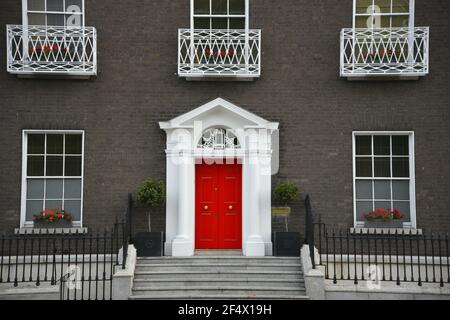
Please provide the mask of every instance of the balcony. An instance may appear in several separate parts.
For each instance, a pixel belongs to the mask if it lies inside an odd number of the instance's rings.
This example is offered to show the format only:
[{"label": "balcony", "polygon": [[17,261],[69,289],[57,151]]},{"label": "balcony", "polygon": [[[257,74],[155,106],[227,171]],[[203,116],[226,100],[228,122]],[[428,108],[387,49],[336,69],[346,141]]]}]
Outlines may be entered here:
[{"label": "balcony", "polygon": [[251,80],[260,77],[261,67],[261,30],[203,30],[179,29],[178,75],[189,80],[199,80],[207,78],[222,78],[240,80]]},{"label": "balcony", "polygon": [[92,27],[67,27],[45,26],[37,26],[7,25],[7,69],[9,73],[25,76],[54,75],[87,78],[96,75],[97,71],[97,38],[96,29]]},{"label": "balcony", "polygon": [[360,78],[381,77],[414,77],[416,78],[429,74],[429,27],[419,27],[417,28],[396,28],[374,29],[343,29],[341,33],[341,64],[340,71],[341,77],[346,77],[350,79]]}]

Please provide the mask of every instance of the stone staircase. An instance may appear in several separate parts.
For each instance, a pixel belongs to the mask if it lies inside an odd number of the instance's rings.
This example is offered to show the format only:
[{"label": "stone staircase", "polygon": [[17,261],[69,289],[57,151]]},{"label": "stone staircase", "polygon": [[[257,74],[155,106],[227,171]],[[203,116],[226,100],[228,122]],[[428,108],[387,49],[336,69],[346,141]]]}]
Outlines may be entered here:
[{"label": "stone staircase", "polygon": [[138,258],[133,287],[132,300],[164,300],[168,299],[179,300],[191,299],[196,300],[231,300],[238,299],[287,300],[302,300],[307,299],[300,259],[296,258],[280,258],[276,257],[252,258],[233,256],[220,256],[200,255],[189,258],[162,257],[158,258]]}]

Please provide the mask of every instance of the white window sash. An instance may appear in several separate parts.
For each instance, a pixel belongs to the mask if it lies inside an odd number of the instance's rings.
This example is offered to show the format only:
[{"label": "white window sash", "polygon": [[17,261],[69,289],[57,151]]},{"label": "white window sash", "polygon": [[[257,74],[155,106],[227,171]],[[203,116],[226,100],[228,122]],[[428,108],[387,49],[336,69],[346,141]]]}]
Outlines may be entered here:
[{"label": "white window sash", "polygon": [[[409,12],[407,13],[383,13],[375,14],[361,13],[357,13],[357,0],[353,0],[353,28],[356,28],[356,18],[359,17],[366,17],[368,18],[376,16],[381,16],[379,17],[387,16],[391,17],[400,16],[409,16],[409,28],[413,28],[415,25],[414,16],[415,18],[415,0],[410,0],[409,5]],[[391,0],[391,10],[392,12],[392,8],[393,0]],[[374,0],[372,0],[372,4],[374,4]]]},{"label": "white window sash", "polygon": [[[84,172],[85,150],[85,130],[22,130],[22,176],[21,195],[20,226],[21,228],[33,226],[33,221],[27,221],[26,218],[27,192],[27,181],[30,179],[81,179],[81,199],[63,199],[63,201],[80,201],[80,220],[73,222],[74,227],[83,227],[84,190]],[[59,176],[52,177],[47,176],[37,177],[38,176],[28,177],[27,167],[28,159],[28,134],[81,134],[82,136],[81,172],[81,176]],[[46,187],[46,183],[44,183],[44,188]],[[50,201],[53,199],[44,199]],[[61,199],[54,199],[59,201]],[[27,199],[30,200],[35,200],[33,199]],[[43,199],[35,199],[39,200]],[[64,161],[63,166],[64,168]]]},{"label": "white window sash", "polygon": [[[404,228],[408,228],[417,229],[416,204],[415,175],[415,136],[413,131],[354,131],[352,135],[352,152],[353,174],[353,205],[354,227],[359,227],[361,222],[358,218],[357,209],[357,202],[361,202],[365,200],[356,198],[357,193],[356,186],[356,181],[374,181],[385,180],[394,181],[408,181],[410,182],[409,186],[410,200],[395,200],[395,202],[410,202],[410,222],[405,222],[403,225]],[[409,159],[409,168],[410,174],[408,178],[396,178],[392,177],[392,165],[391,168],[391,177],[374,177],[374,166],[372,161],[372,177],[356,177],[356,160],[358,157],[356,154],[356,137],[359,136],[384,136],[382,135],[393,136],[400,135],[409,137],[409,156],[398,156]],[[393,190],[391,184],[391,201],[394,201],[392,195]],[[391,144],[391,154],[389,157],[395,158],[392,155],[392,142]],[[373,138],[372,140],[372,154],[373,152]],[[367,199],[367,201],[374,201],[374,199]],[[374,198],[374,190],[371,191]],[[367,155],[366,157],[373,157],[373,155],[371,156]],[[377,199],[377,201],[383,201],[378,199]]]}]

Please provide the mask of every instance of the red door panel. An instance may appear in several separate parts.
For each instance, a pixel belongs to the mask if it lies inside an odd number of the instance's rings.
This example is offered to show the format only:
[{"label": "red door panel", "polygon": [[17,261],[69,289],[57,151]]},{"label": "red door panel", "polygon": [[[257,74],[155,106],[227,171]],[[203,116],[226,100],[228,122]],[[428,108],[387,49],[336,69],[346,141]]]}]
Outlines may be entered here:
[{"label": "red door panel", "polygon": [[238,164],[217,164],[209,165],[204,163],[196,166],[196,249],[242,249],[242,166]]}]

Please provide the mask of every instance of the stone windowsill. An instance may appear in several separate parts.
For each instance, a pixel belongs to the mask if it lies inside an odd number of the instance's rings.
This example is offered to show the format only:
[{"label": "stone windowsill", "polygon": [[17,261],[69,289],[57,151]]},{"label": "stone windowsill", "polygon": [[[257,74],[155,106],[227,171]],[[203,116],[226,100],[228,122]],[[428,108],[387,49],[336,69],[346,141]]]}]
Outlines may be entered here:
[{"label": "stone windowsill", "polygon": [[351,228],[350,231],[351,234],[367,234],[386,235],[390,234],[393,235],[397,234],[398,235],[420,235],[424,234],[422,229],[402,228],[371,228],[358,227],[354,228]]},{"label": "stone windowsill", "polygon": [[25,228],[17,228],[14,230],[14,234],[19,236],[32,235],[73,235],[80,234],[78,235],[87,234],[88,232],[88,228],[77,227],[67,228],[53,228],[47,229],[27,227],[23,227]]}]

